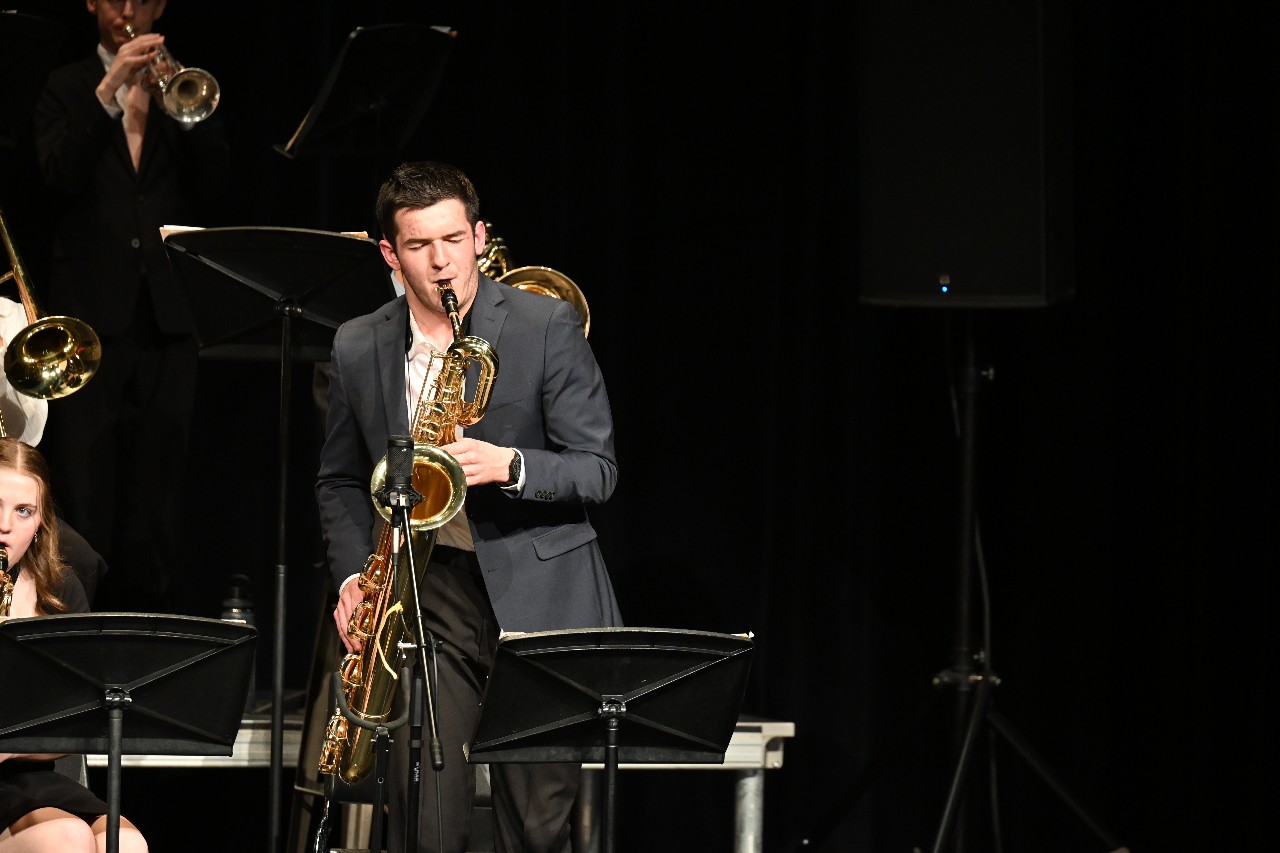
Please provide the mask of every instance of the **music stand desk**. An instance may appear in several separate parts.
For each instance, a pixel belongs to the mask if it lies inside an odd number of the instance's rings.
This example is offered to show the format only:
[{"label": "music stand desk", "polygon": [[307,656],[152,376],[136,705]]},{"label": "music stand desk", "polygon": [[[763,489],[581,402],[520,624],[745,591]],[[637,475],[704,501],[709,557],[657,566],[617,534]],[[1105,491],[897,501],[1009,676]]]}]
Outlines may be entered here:
[{"label": "music stand desk", "polygon": [[593,835],[598,831],[604,853],[613,853],[616,837],[616,775],[622,763],[722,765],[739,717],[753,646],[751,636],[657,628],[595,628],[505,635],[499,642],[485,688],[478,727],[465,751],[471,763],[603,763],[603,821],[590,827]]},{"label": "music stand desk", "polygon": [[[125,755],[122,759],[122,767],[126,769],[167,768],[247,769],[268,768],[271,762],[272,732],[270,714],[251,714],[243,718],[230,755],[201,755],[197,756],[150,754]],[[301,713],[287,713],[284,718],[282,757],[282,767],[292,768],[297,765],[303,738],[303,717]],[[89,754],[86,758],[88,768],[105,768],[107,764],[106,756]]]},{"label": "music stand desk", "polygon": [[230,755],[246,698],[257,633],[253,627],[218,620],[162,614],[124,613],[84,613],[11,619],[0,624],[0,662],[18,688],[0,692],[0,751],[22,753],[73,752],[109,755],[107,791],[108,817],[106,847],[109,853],[119,850],[120,770],[122,755],[146,752],[179,755]]}]

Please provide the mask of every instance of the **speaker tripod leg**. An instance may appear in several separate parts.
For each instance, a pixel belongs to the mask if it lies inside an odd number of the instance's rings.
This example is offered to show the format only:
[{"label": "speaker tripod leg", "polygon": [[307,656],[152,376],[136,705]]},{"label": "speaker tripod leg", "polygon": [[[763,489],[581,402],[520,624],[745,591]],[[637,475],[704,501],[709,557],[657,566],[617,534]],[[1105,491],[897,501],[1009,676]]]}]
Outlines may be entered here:
[{"label": "speaker tripod leg", "polygon": [[1101,825],[1065,787],[1049,767],[998,711],[989,707],[986,712],[986,719],[992,730],[1014,749],[1070,810],[1114,853],[1122,853],[1128,849],[1123,847],[1112,833]]},{"label": "speaker tripod leg", "polygon": [[795,835],[784,849],[784,853],[799,853],[803,851],[820,849],[842,821],[848,817],[862,801],[863,797],[886,769],[916,738],[926,719],[932,716],[940,694],[935,690],[926,702],[921,705],[908,723],[888,741],[882,742],[864,768],[847,786],[835,803],[816,823],[814,828]]},{"label": "speaker tripod leg", "polygon": [[987,675],[979,679],[975,689],[969,718],[957,752],[957,761],[931,853],[940,853],[957,818],[962,801],[966,781],[968,777],[978,731],[982,727],[988,711],[989,695],[994,676]]}]

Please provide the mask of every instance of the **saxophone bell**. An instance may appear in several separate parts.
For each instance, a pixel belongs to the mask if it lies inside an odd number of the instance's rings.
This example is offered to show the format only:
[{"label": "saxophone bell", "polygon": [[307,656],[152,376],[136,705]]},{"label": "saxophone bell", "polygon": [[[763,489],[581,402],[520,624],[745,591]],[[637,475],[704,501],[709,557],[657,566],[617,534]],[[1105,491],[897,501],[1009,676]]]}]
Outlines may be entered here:
[{"label": "saxophone bell", "polygon": [[[422,498],[410,511],[410,529],[414,532],[438,528],[454,517],[462,507],[466,493],[466,479],[461,467],[451,455],[432,444],[415,443],[413,449],[412,487]],[[393,521],[392,507],[377,497],[387,491],[388,461],[385,457],[377,463],[371,478],[370,488],[374,506],[386,522]]]}]

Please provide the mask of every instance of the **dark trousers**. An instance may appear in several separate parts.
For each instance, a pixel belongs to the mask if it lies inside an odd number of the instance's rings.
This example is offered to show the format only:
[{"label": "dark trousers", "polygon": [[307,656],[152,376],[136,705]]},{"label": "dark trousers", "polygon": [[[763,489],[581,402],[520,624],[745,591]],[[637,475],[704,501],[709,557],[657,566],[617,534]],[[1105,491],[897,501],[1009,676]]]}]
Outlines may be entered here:
[{"label": "dark trousers", "polygon": [[[438,729],[444,756],[444,770],[437,772],[431,767],[426,723],[423,730],[424,739],[418,830],[419,851],[462,853],[467,850],[475,790],[475,768],[464,758],[463,745],[473,735],[478,721],[485,678],[492,665],[498,639],[498,630],[474,554],[437,545],[429,563],[421,594],[426,628],[436,638],[434,696]],[[569,818],[577,795],[580,767],[575,764],[493,764],[490,771],[497,849],[502,853],[568,853],[571,849]],[[389,792],[388,849],[394,853],[404,852],[408,786],[408,734],[396,737],[391,753],[388,783]],[[444,847],[439,847],[442,824]]]}]

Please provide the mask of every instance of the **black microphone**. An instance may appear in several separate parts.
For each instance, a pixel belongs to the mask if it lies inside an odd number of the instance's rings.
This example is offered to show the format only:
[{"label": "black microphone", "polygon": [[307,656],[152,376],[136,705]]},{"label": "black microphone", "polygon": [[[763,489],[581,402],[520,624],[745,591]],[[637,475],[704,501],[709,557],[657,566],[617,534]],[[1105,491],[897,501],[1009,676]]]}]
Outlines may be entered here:
[{"label": "black microphone", "polygon": [[376,494],[382,505],[389,508],[400,507],[413,507],[424,498],[413,487],[414,440],[409,436],[390,436],[388,440],[387,461],[384,485]]}]

